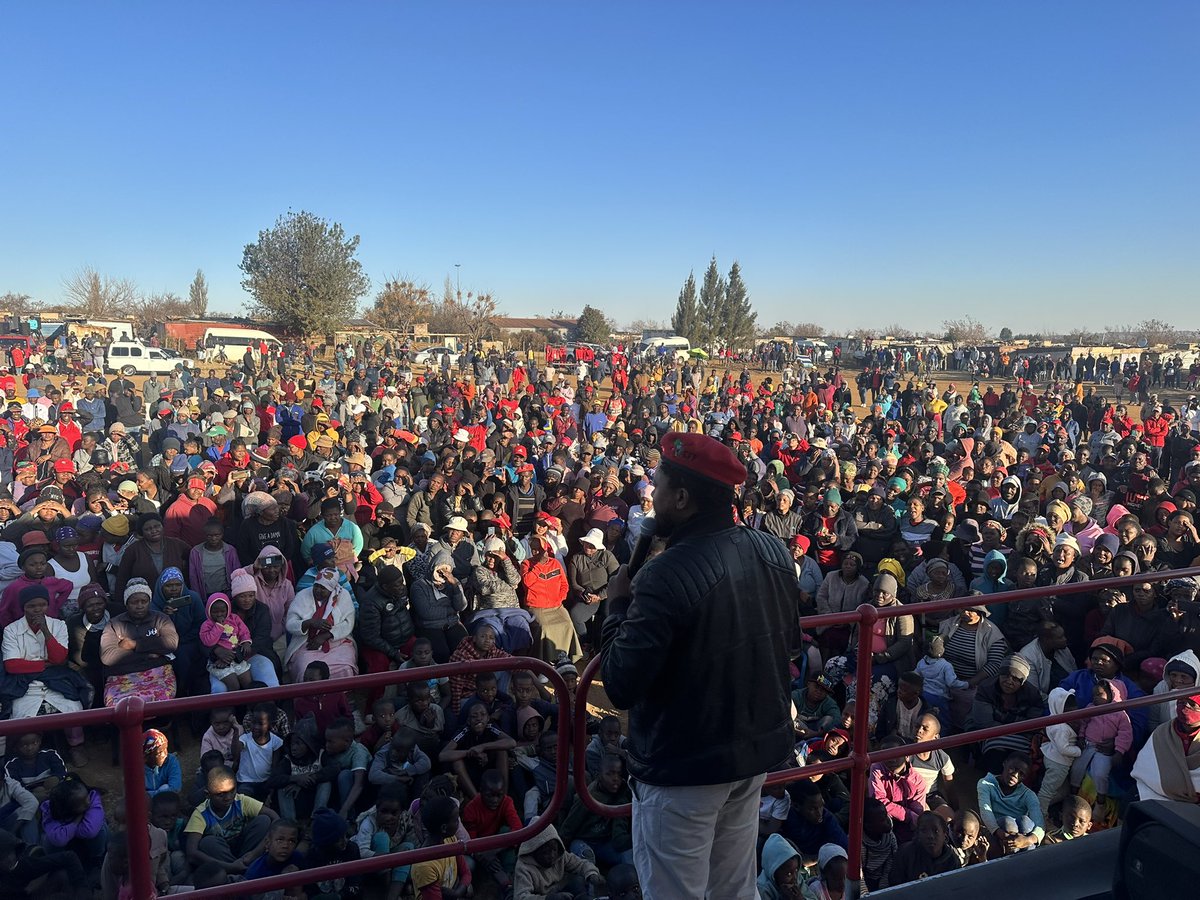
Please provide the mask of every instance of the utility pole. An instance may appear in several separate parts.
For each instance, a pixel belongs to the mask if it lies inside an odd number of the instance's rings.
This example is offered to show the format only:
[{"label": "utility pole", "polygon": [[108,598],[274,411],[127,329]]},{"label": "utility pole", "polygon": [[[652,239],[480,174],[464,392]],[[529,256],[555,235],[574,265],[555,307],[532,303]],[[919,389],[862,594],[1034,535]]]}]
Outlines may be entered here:
[{"label": "utility pole", "polygon": [[457,299],[460,303],[462,298],[461,289],[461,281],[460,277],[461,273],[461,264],[457,263],[455,264],[456,272],[456,287]]}]

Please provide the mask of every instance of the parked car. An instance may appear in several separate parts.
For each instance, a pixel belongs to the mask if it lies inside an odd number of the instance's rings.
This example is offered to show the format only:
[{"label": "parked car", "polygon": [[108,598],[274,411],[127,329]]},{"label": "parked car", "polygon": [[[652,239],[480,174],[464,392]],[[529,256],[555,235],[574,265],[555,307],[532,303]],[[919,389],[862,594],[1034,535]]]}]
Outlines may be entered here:
[{"label": "parked car", "polygon": [[411,359],[414,363],[431,367],[441,367],[444,359],[448,358],[450,367],[457,365],[461,353],[448,347],[430,347],[417,352]]},{"label": "parked car", "polygon": [[162,348],[153,347],[134,341],[116,341],[109,345],[106,351],[105,362],[106,371],[129,376],[137,374],[160,374],[173,372],[177,366],[187,367],[191,364],[189,360],[181,358]]}]

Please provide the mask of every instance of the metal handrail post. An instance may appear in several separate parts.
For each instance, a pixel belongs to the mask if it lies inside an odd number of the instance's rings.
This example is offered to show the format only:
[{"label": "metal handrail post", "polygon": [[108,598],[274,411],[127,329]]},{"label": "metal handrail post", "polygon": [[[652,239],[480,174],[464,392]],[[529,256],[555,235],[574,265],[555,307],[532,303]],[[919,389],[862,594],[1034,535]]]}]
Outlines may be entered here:
[{"label": "metal handrail post", "polygon": [[142,750],[142,735],[144,722],[145,702],[141,696],[132,695],[118,700],[114,708],[114,720],[119,733],[123,782],[130,879],[134,900],[154,900],[156,892],[150,867],[149,822],[147,793],[145,789],[144,756]]}]

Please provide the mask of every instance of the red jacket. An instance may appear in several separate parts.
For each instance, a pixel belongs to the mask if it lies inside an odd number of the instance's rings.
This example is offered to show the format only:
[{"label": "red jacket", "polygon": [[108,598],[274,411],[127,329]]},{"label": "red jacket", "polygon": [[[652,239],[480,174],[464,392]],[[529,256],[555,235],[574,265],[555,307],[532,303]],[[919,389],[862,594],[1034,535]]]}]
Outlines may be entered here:
[{"label": "red jacket", "polygon": [[1163,447],[1171,424],[1171,416],[1156,413],[1143,421],[1143,430],[1148,443],[1153,447]]},{"label": "red jacket", "polygon": [[538,563],[531,558],[522,562],[520,567],[521,577],[527,607],[544,609],[560,607],[566,598],[568,591],[568,581],[563,565],[550,555]]}]

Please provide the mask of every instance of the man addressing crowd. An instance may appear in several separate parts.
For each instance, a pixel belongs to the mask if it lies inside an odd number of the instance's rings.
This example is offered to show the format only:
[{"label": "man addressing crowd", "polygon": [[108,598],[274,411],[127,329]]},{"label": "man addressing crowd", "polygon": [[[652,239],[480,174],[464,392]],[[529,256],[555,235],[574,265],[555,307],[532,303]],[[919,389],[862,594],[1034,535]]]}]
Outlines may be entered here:
[{"label": "man addressing crowd", "polygon": [[788,758],[794,742],[789,702],[788,647],[797,627],[798,589],[793,562],[782,540],[733,523],[734,487],[746,480],[746,469],[729,448],[704,434],[669,434],[662,443],[653,499],[658,535],[666,540],[666,549],[637,572],[632,584],[623,568],[609,585],[610,616],[604,621],[602,675],[608,698],[619,708],[630,710],[629,768],[633,795],[634,859],[646,897],[654,900],[755,897],[757,814],[765,773]]}]

